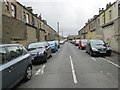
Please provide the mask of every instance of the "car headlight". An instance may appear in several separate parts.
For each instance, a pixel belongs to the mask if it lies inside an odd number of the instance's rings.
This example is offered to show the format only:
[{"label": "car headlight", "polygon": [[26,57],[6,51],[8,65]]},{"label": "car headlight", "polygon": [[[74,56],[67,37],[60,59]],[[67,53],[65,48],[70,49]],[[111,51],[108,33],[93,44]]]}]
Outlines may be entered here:
[{"label": "car headlight", "polygon": [[93,51],[99,51],[95,48],[92,48]]},{"label": "car headlight", "polygon": [[109,48],[108,46],[107,50],[111,50],[110,46]]},{"label": "car headlight", "polygon": [[45,54],[43,52],[39,52],[38,55],[43,56]]}]

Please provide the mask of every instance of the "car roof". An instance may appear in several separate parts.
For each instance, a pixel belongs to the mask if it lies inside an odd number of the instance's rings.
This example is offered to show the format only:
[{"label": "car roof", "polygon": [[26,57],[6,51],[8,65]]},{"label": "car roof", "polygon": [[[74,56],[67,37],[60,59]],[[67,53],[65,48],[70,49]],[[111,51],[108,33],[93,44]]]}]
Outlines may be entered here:
[{"label": "car roof", "polygon": [[40,43],[48,43],[45,41],[41,41],[43,42],[34,42],[28,44]]},{"label": "car roof", "polygon": [[[100,40],[102,39],[92,39],[90,40],[88,41],[93,41]],[[102,41],[103,41],[104,40],[102,40]]]},{"label": "car roof", "polygon": [[20,44],[0,44],[0,47],[7,46],[23,46]]}]

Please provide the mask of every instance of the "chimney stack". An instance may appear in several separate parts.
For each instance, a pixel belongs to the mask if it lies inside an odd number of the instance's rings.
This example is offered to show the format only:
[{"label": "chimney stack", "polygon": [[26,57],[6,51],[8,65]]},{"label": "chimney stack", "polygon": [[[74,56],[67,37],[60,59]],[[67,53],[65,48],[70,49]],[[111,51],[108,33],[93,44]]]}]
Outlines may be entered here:
[{"label": "chimney stack", "polygon": [[41,14],[38,16],[41,21],[42,19]]},{"label": "chimney stack", "polygon": [[31,14],[33,11],[32,7],[26,7],[29,12],[30,10]]},{"label": "chimney stack", "polygon": [[102,8],[99,8],[99,14],[101,14],[104,10],[104,8],[100,9]]},{"label": "chimney stack", "polygon": [[38,15],[39,14],[35,14],[36,18]]}]

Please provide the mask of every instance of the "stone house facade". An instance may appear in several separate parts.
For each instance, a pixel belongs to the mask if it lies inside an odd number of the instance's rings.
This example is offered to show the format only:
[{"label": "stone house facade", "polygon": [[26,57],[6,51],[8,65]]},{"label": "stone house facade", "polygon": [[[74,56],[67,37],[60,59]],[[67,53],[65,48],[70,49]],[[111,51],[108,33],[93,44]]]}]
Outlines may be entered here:
[{"label": "stone house facade", "polygon": [[[1,3],[2,9],[2,32],[0,32],[2,35],[2,43],[19,43],[25,45],[23,46],[27,46],[29,43],[33,42],[46,41],[50,40],[54,40],[55,38],[58,39],[56,35],[57,32],[52,28],[48,25],[46,20],[42,20],[41,15],[35,14],[34,15],[32,7],[28,7],[24,6],[18,2],[14,1],[10,1],[10,2],[6,0],[5,0]],[[53,32],[53,33],[50,32],[54,31]],[[49,35],[52,34],[51,36]]]}]

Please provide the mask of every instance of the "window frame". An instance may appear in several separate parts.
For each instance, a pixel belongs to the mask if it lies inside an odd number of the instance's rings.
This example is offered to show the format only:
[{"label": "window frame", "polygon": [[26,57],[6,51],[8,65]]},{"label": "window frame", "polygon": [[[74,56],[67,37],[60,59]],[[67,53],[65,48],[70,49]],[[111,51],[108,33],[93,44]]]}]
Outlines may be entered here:
[{"label": "window frame", "polygon": [[26,13],[26,22],[29,23],[30,23],[29,14],[30,13]]},{"label": "window frame", "polygon": [[[13,18],[16,18],[16,6],[13,4],[11,4],[11,13]],[[14,11],[12,7],[12,5],[14,7]],[[14,12],[14,17],[12,13],[12,12]]]},{"label": "window frame", "polygon": [[6,10],[10,11],[9,10],[9,2],[6,0],[4,0],[5,6],[6,6]]},{"label": "window frame", "polygon": [[112,20],[112,10],[110,10],[109,13],[109,20]]}]

